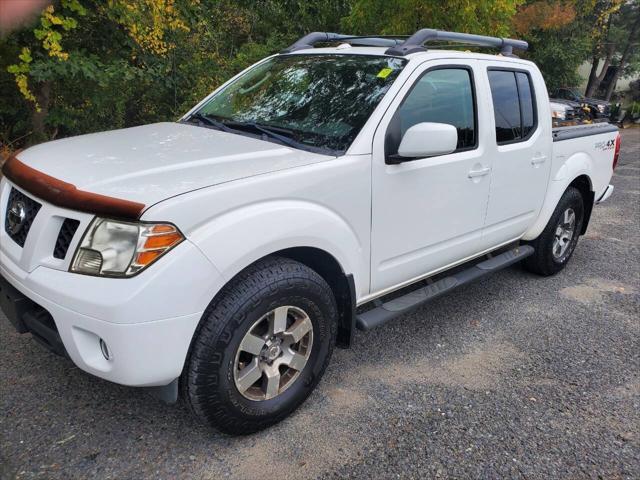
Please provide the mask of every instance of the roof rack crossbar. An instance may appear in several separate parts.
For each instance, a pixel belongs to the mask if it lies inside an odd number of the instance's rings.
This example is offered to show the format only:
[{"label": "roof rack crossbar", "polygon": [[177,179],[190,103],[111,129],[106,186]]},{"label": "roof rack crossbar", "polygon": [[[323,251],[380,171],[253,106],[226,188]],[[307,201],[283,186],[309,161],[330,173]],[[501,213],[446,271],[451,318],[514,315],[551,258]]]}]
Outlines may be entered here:
[{"label": "roof rack crossbar", "polygon": [[389,55],[403,56],[413,53],[426,51],[427,49],[423,44],[436,41],[462,42],[475,45],[488,47],[501,48],[501,55],[513,57],[513,49],[527,50],[529,44],[525,41],[505,38],[492,37],[472,34],[434,30],[436,29],[421,29],[415,33],[402,44],[389,48],[385,53]]},{"label": "roof rack crossbar", "polygon": [[376,35],[360,36],[342,34],[327,32],[312,32],[302,37],[294,43],[279,53],[290,53],[298,50],[309,49],[313,48],[315,44],[320,43],[338,41],[342,41],[346,43],[351,43],[355,45],[387,47],[394,47],[404,43],[407,36],[380,36]]}]

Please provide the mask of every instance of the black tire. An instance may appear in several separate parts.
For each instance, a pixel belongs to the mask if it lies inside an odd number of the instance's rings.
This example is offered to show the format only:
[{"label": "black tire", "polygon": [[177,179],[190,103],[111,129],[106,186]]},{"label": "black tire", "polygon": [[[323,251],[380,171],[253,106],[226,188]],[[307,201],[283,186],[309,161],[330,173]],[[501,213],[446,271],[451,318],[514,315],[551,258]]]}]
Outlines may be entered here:
[{"label": "black tire", "polygon": [[[581,232],[584,219],[584,200],[579,190],[570,186],[564,193],[545,228],[538,238],[528,243],[533,246],[535,250],[534,254],[526,258],[523,263],[524,267],[528,270],[539,275],[546,276],[554,275],[564,268],[575,250]],[[558,257],[553,254],[554,241],[556,237],[556,231],[567,209],[572,209],[575,214],[575,223],[574,232],[564,253]]]},{"label": "black tire", "polygon": [[[181,378],[181,394],[192,411],[200,418],[223,432],[236,435],[253,433],[281,421],[302,404],[320,380],[330,359],[336,339],[338,314],[335,300],[329,285],[317,273],[301,263],[281,257],[269,257],[244,270],[219,293],[206,310],[193,339]],[[306,312],[313,326],[310,355],[305,366],[288,388],[275,397],[259,401],[250,400],[240,393],[234,380],[236,353],[244,336],[261,317],[279,306],[295,306]]]}]

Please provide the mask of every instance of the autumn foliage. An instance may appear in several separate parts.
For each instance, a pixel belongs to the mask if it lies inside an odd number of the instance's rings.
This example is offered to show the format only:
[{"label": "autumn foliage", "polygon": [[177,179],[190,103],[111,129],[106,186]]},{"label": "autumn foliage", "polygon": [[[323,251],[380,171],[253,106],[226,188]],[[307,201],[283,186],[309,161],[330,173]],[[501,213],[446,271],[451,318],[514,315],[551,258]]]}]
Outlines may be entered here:
[{"label": "autumn foliage", "polygon": [[576,2],[572,1],[553,2],[543,1],[535,1],[521,6],[513,20],[514,31],[521,35],[536,29],[545,30],[556,30],[573,22],[576,18]]},{"label": "autumn foliage", "polygon": [[[616,23],[608,30],[609,20],[625,0],[424,0],[51,0],[32,21],[0,39],[0,146],[20,146],[60,137],[177,118],[200,99],[231,76],[264,56],[275,53],[309,31],[339,31],[357,34],[410,34],[424,27],[488,35],[520,37],[531,43],[526,57],[537,62],[550,86],[577,82],[576,69],[585,60],[607,54],[611,39],[624,37]],[[608,57],[611,64],[618,61],[616,50]],[[608,41],[603,40],[603,32],[610,32]]]}]

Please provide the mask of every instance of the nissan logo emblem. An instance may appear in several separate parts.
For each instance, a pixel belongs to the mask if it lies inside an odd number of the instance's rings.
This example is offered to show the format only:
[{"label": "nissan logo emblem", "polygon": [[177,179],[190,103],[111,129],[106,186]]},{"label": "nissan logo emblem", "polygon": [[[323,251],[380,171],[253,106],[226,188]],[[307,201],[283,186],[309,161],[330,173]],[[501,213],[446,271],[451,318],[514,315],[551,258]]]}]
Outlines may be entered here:
[{"label": "nissan logo emblem", "polygon": [[21,201],[14,201],[9,208],[7,215],[7,220],[9,233],[14,235],[18,233],[23,226],[26,216],[26,209],[25,204]]}]

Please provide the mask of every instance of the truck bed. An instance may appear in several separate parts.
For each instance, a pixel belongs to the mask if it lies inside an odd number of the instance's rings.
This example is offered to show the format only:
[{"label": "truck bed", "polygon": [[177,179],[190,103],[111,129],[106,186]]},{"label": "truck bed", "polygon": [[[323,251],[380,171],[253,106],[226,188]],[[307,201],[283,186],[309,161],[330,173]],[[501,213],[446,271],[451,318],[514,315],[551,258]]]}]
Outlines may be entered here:
[{"label": "truck bed", "polygon": [[608,123],[593,124],[553,128],[553,163],[550,177],[555,180],[559,180],[568,176],[575,176],[583,172],[588,175],[591,188],[595,195],[594,200],[598,201],[607,193],[614,166],[614,155],[618,133],[618,127]]},{"label": "truck bed", "polygon": [[596,123],[592,124],[570,126],[556,127],[552,129],[552,133],[553,141],[556,142],[576,138],[614,132],[618,132],[618,127],[609,123]]}]

